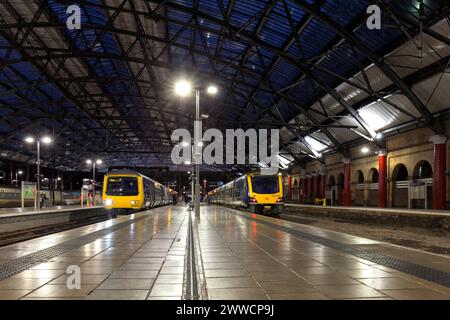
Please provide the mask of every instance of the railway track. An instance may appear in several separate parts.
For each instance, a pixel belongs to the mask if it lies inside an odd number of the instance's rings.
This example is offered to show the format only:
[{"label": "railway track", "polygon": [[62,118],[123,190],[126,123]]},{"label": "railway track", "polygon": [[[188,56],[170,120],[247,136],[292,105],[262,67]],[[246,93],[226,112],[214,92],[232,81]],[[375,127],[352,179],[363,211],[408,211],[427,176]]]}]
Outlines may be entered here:
[{"label": "railway track", "polygon": [[10,245],[15,243],[32,239],[51,234],[68,230],[73,229],[87,225],[104,221],[111,218],[107,216],[101,216],[99,217],[93,217],[83,220],[50,225],[31,228],[17,232],[6,233],[0,234],[0,247]]}]

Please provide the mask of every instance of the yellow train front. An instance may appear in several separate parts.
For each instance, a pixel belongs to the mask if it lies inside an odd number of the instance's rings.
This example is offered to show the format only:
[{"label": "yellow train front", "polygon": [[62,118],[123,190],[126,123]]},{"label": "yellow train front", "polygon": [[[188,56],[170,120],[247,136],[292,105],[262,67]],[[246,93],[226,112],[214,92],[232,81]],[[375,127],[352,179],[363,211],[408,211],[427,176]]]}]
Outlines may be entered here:
[{"label": "yellow train front", "polygon": [[243,207],[254,213],[262,213],[267,212],[275,214],[281,214],[284,206],[282,177],[279,175],[269,175],[247,174],[208,193],[207,199],[209,203],[214,203],[228,205],[236,207]]},{"label": "yellow train front", "polygon": [[114,170],[104,175],[103,192],[103,204],[106,209],[115,211],[115,213],[132,213],[147,209],[172,203],[174,195],[177,195],[174,191],[147,177],[134,170]]}]

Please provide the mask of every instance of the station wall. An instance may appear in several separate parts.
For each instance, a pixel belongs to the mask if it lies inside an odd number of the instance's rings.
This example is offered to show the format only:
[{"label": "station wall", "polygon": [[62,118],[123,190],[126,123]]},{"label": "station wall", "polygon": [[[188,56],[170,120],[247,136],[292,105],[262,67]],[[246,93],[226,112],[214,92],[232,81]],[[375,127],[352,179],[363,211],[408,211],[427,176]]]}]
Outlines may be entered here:
[{"label": "station wall", "polygon": [[[429,140],[434,134],[430,128],[419,128],[386,138],[387,160],[387,180],[386,185],[387,207],[408,207],[408,189],[404,187],[420,178],[426,179],[428,194],[426,207],[431,208],[432,194],[432,180],[434,169],[434,144]],[[351,191],[351,205],[370,206],[377,206],[378,194],[377,196],[378,162],[377,147],[372,143],[366,143],[350,149]],[[336,190],[335,203],[342,204],[342,182],[344,171],[343,158],[341,154],[334,154],[324,158],[325,184],[328,192],[334,184]],[[321,163],[315,160],[306,164],[304,168],[295,166],[291,171],[291,184],[297,183],[297,190],[291,186],[293,195],[297,191],[301,195],[302,183],[306,176],[319,173],[321,169]],[[445,191],[447,208],[449,208],[450,192],[449,184],[450,178],[445,174],[447,187]],[[446,145],[446,168],[450,168],[449,149],[449,141]],[[413,200],[413,207],[424,208],[424,200]],[[444,123],[447,136],[450,136],[450,120]],[[367,153],[361,152],[364,147],[368,149]],[[301,201],[300,197],[295,197],[295,201]]]}]

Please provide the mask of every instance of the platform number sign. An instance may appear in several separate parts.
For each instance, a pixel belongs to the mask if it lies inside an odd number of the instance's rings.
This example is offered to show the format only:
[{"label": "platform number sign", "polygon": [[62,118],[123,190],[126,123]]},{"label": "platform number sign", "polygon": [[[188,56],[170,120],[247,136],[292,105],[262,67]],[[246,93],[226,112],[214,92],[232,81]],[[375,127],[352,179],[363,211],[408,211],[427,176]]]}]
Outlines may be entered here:
[{"label": "platform number sign", "polygon": [[379,6],[377,5],[369,5],[366,12],[369,15],[366,22],[366,25],[369,30],[380,30],[381,28],[381,10]]},{"label": "platform number sign", "polygon": [[66,25],[69,30],[77,30],[81,29],[81,10],[79,6],[77,5],[70,5],[69,7],[68,5],[66,12],[67,16]]}]

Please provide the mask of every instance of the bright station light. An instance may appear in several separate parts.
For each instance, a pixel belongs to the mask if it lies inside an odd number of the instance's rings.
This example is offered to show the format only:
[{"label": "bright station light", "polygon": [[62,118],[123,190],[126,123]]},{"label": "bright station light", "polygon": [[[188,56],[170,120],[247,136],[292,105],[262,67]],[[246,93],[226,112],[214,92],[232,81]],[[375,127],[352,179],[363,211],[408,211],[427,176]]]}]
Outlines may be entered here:
[{"label": "bright station light", "polygon": [[101,159],[97,159],[96,162],[96,164],[100,165],[101,163],[102,165],[102,160]]},{"label": "bright station light", "polygon": [[368,153],[369,152],[369,148],[365,147],[364,147],[360,150],[364,153]]},{"label": "bright station light", "polygon": [[52,139],[50,137],[46,136],[45,136],[43,137],[42,137],[41,141],[46,144],[48,144],[52,142]]},{"label": "bright station light", "polygon": [[92,164],[92,160],[89,159],[87,160],[86,161],[87,164]]},{"label": "bright station light", "polygon": [[175,93],[180,96],[182,97],[187,96],[189,95],[192,89],[192,87],[190,83],[188,81],[184,80],[179,80],[175,85]]},{"label": "bright station light", "polygon": [[207,87],[207,93],[213,95],[217,93],[218,92],[218,88],[216,86],[212,85],[211,85]]},{"label": "bright station light", "polygon": [[26,137],[25,140],[25,142],[29,143],[33,143],[35,141],[33,137]]}]

